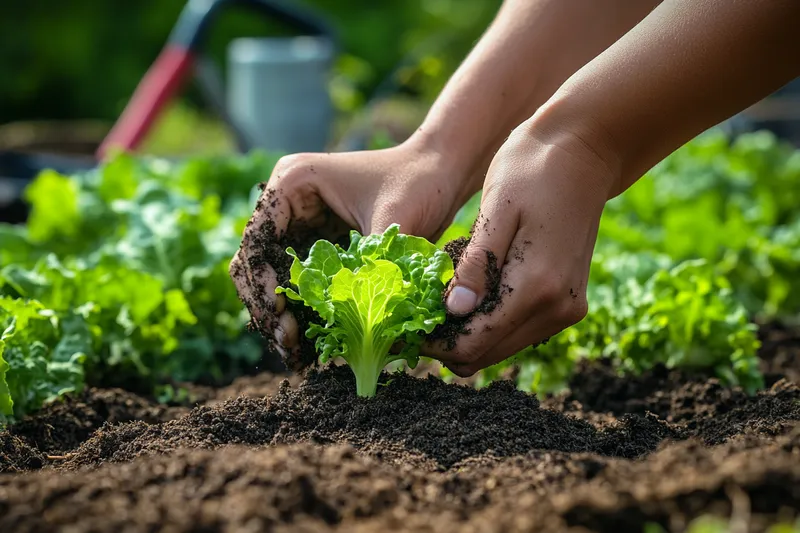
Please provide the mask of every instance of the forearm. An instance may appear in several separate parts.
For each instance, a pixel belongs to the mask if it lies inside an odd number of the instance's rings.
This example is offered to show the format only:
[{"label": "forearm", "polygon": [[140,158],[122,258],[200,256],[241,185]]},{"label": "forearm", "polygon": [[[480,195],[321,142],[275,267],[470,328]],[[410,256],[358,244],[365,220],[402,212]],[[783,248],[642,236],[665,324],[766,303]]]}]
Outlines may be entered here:
[{"label": "forearm", "polygon": [[479,189],[493,155],[512,130],[537,110],[568,77],[615,41],[643,18],[659,3],[655,0],[507,0],[485,34],[443,90],[417,133],[412,137],[424,144],[436,146],[453,165],[448,169],[457,176],[465,176],[465,195],[469,196]]},{"label": "forearm", "polygon": [[611,196],[621,193],[654,165],[691,138],[770,94],[800,74],[799,38],[800,32],[800,3],[796,0],[666,0],[634,29],[570,78],[528,124],[536,131],[568,131],[592,145],[619,174],[619,181],[612,189]]}]

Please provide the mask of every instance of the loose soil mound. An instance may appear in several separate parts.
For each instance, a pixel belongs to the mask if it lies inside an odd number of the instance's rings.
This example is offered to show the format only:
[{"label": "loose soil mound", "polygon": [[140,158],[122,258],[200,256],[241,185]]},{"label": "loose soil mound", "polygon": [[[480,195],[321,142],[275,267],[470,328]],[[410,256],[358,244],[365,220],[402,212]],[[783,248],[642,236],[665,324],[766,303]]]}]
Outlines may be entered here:
[{"label": "loose soil mound", "polygon": [[242,396],[253,397],[260,397],[271,396],[277,393],[283,381],[288,380],[290,384],[296,386],[303,380],[298,374],[290,374],[282,375],[265,372],[256,375],[239,377],[230,384],[220,388],[187,384],[183,386],[188,389],[190,402],[194,405],[211,405]]},{"label": "loose soil mound", "polygon": [[742,434],[777,435],[783,433],[800,418],[800,387],[784,378],[777,381],[768,389],[750,397],[741,390],[725,387],[715,378],[697,378],[659,366],[635,379],[619,377],[608,365],[585,363],[570,383],[570,393],[546,400],[545,406],[580,417],[586,414],[606,413],[616,416],[651,413],[668,422],[673,429],[701,439],[710,445],[722,443],[732,436]]},{"label": "loose soil mound", "polygon": [[71,467],[98,464],[105,461],[127,461],[144,454],[168,452],[183,447],[211,448],[226,444],[270,445],[298,442],[310,442],[320,444],[347,443],[387,461],[446,469],[467,458],[488,455],[503,457],[523,454],[535,448],[568,452],[591,452],[633,458],[650,451],[663,439],[680,435],[652,417],[627,416],[601,430],[586,422],[541,408],[535,397],[516,390],[511,382],[499,382],[480,390],[464,386],[448,385],[433,377],[422,380],[403,374],[383,375],[384,383],[391,380],[391,385],[382,389],[374,400],[357,398],[352,373],[347,367],[333,367],[320,372],[313,371],[299,388],[291,389],[287,381],[275,397],[262,399],[244,397],[215,406],[197,408],[184,418],[156,426],[138,422],[105,428],[78,449],[66,465]]},{"label": "loose soil mound", "polygon": [[[120,389],[104,389],[90,388],[75,396],[69,396],[46,406],[37,414],[19,422],[6,431],[0,431],[0,450],[18,450],[18,454],[3,452],[0,456],[0,472],[41,467],[44,455],[59,456],[77,447],[105,424],[138,420],[144,423],[157,423],[183,415],[188,410],[179,408],[169,408]],[[20,460],[20,454],[27,457]]]},{"label": "loose soil mound", "polygon": [[775,327],[765,331],[764,363],[769,387],[754,397],[721,385],[716,379],[682,374],[659,367],[639,377],[622,379],[601,363],[582,365],[567,393],[541,402],[517,391],[506,381],[481,390],[405,375],[384,375],[375,400],[357,399],[350,370],[343,367],[311,373],[306,381],[267,375],[243,378],[227,388],[192,392],[197,408],[164,408],[126,392],[93,390],[52,406],[0,435],[0,468],[17,474],[0,475],[0,531],[27,533],[63,530],[73,532],[225,532],[286,531],[559,532],[578,527],[585,531],[641,531],[649,522],[680,532],[693,518],[708,513],[735,518],[755,531],[800,514],[800,385],[797,381],[797,334]]}]

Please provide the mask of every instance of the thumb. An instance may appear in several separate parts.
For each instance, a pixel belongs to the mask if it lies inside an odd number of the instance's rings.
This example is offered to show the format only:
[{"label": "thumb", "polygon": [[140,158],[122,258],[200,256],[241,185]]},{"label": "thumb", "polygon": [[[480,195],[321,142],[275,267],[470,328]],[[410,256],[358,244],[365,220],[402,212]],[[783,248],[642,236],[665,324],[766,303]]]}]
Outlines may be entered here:
[{"label": "thumb", "polygon": [[468,244],[456,261],[456,270],[446,295],[446,308],[452,314],[458,316],[468,315],[477,309],[499,278],[499,269],[504,262],[517,230],[519,218],[517,211],[510,208],[510,200],[501,199],[494,195],[488,194],[482,199],[481,208],[473,228],[472,234]]}]

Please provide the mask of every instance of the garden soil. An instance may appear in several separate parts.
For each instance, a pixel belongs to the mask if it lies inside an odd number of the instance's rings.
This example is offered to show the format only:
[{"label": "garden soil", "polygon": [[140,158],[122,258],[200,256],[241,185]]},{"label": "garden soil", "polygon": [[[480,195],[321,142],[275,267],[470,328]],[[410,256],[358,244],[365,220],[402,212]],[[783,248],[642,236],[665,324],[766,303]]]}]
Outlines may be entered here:
[{"label": "garden soil", "polygon": [[689,376],[659,367],[639,377],[622,379],[603,363],[582,364],[567,392],[540,401],[503,381],[479,390],[424,375],[384,375],[374,400],[356,398],[350,369],[340,366],[312,372],[305,378],[266,374],[241,378],[225,389],[193,388],[189,394],[194,406],[166,406],[118,389],[91,389],[52,406],[0,435],[0,532],[132,532],[392,531],[405,532],[642,531],[650,523],[669,531],[682,531],[695,517],[712,514],[759,532],[776,522],[794,520],[800,510],[800,333],[776,326],[762,328],[762,359],[768,387],[752,398],[711,378]]}]

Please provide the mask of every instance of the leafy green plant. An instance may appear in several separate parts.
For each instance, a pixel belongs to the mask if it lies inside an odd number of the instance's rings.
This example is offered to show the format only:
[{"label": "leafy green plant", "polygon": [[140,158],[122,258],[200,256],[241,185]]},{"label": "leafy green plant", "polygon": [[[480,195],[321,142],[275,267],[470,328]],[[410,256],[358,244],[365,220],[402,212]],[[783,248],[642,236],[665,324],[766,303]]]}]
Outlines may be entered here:
[{"label": "leafy green plant", "polygon": [[[246,156],[198,157],[178,162],[118,154],[96,169],[67,176],[50,170],[42,172],[25,192],[32,211],[26,226],[0,225],[0,295],[7,304],[0,327],[8,329],[4,347],[5,388],[0,377],[0,391],[8,388],[15,417],[31,412],[62,393],[79,389],[85,381],[98,384],[122,384],[150,389],[163,382],[175,380],[222,379],[236,375],[258,363],[263,353],[259,340],[244,330],[248,318],[228,275],[228,263],[240,244],[242,229],[252,213],[257,191],[256,184],[268,178],[277,157],[257,151]],[[53,351],[71,336],[68,327],[81,323],[86,330],[86,347],[70,361],[63,351]],[[69,386],[48,385],[57,363],[69,363],[77,377]],[[24,307],[10,302],[25,302],[42,308],[31,316]],[[19,343],[41,342],[36,355]],[[3,414],[12,414],[4,402]],[[22,333],[19,323],[29,325]]]},{"label": "leafy green plant", "polygon": [[80,390],[84,382],[83,362],[93,353],[92,335],[85,317],[86,309],[77,309],[71,313],[60,316],[37,301],[0,297],[0,425],[37,408],[45,402],[55,399],[65,393]]},{"label": "leafy green plant", "polygon": [[542,392],[553,392],[564,386],[578,360],[608,358],[620,374],[638,374],[658,364],[690,371],[711,370],[727,385],[738,385],[752,393],[763,386],[763,378],[758,367],[756,326],[750,322],[742,305],[734,298],[731,287],[725,278],[716,274],[713,267],[702,260],[685,261],[669,268],[659,267],[657,258],[647,259],[640,254],[610,259],[596,257],[589,292],[590,311],[583,321],[551,338],[547,344],[523,351],[516,360],[521,366],[517,381],[522,388]]},{"label": "leafy green plant", "polygon": [[729,280],[737,297],[752,316],[761,320],[779,319],[792,322],[800,316],[800,256],[797,246],[800,236],[800,151],[765,131],[741,135],[733,140],[719,130],[710,130],[685,145],[648,172],[646,176],[619,197],[609,202],[602,218],[597,249],[606,252],[649,252],[665,254],[674,261],[702,258],[716,265],[718,272]]},{"label": "leafy green plant", "polygon": [[[279,287],[277,291],[312,308],[319,316],[319,322],[311,324],[305,335],[315,339],[321,363],[339,355],[347,362],[355,375],[358,396],[374,397],[380,372],[389,363],[404,358],[412,368],[416,365],[422,338],[445,320],[445,310],[441,300],[444,287],[454,273],[453,264],[449,256],[427,240],[399,233],[399,226],[395,224],[379,235],[362,236],[353,230],[347,250],[322,239],[311,247],[307,260],[301,260],[291,248],[287,252],[294,257],[291,269],[291,287]],[[404,344],[397,354],[391,353],[392,346],[399,341]]]}]

